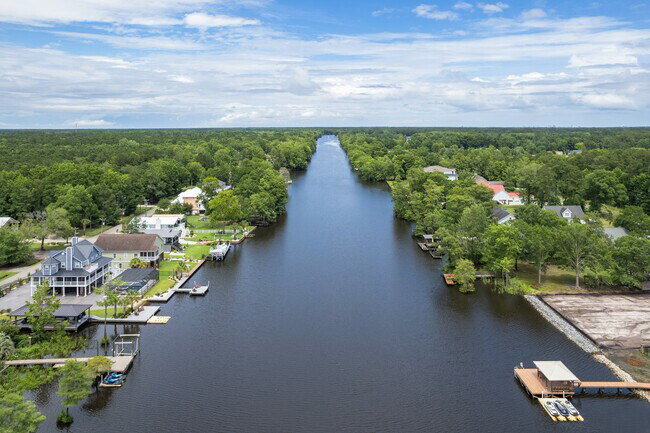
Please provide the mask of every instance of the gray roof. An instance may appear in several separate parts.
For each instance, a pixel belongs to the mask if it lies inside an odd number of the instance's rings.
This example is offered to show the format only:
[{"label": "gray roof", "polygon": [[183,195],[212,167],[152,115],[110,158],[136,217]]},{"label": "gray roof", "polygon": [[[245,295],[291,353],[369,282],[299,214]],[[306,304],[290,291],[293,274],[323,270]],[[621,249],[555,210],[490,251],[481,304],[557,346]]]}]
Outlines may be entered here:
[{"label": "gray roof", "polygon": [[144,233],[149,234],[154,234],[159,236],[162,238],[176,237],[180,237],[181,231],[177,229],[173,229],[169,228],[170,229],[147,229],[143,230]]},{"label": "gray roof", "polygon": [[493,209],[490,215],[490,217],[492,217],[500,221],[502,219],[507,217],[512,214],[506,210],[507,209],[497,207]]},{"label": "gray roof", "polygon": [[104,233],[99,235],[96,241],[96,245],[100,247],[105,251],[135,251],[139,252],[144,251],[155,251],[159,248],[156,241],[162,241],[157,234],[108,234]]},{"label": "gray roof", "polygon": [[625,228],[619,227],[612,227],[608,228],[603,228],[604,233],[608,236],[614,241],[628,234],[628,232]]},{"label": "gray roof", "polygon": [[[92,304],[63,304],[54,312],[54,316],[59,317],[72,317],[77,316],[83,313],[83,312],[92,308]],[[8,314],[14,316],[20,317],[25,315],[29,308],[27,304]]]},{"label": "gray roof", "polygon": [[138,282],[145,280],[157,279],[158,275],[158,270],[154,268],[128,268],[116,278],[120,278],[123,282],[127,283]]},{"label": "gray roof", "polygon": [[422,170],[425,172],[433,172],[435,171],[444,173],[451,172],[455,173],[455,169],[451,168],[449,168],[437,165],[433,165],[433,166],[424,167]]},{"label": "gray roof", "polygon": [[0,227],[2,227],[8,223],[13,222],[17,222],[16,220],[10,217],[0,217]]},{"label": "gray roof", "polygon": [[[42,269],[37,271],[32,274],[33,277],[44,277],[42,276],[51,277],[63,276],[66,277],[78,277],[87,276],[91,274],[85,268],[74,268],[70,270],[59,268],[58,272],[47,276],[42,274]],[[92,264],[97,264],[99,268],[106,264],[111,262],[113,258],[104,257],[102,256],[96,261]],[[49,257],[46,261],[49,261],[53,257]],[[51,264],[47,263],[43,262],[45,264]]]},{"label": "gray roof", "polygon": [[534,361],[535,365],[542,374],[550,381],[580,381],[561,361]]},{"label": "gray roof", "polygon": [[557,215],[562,217],[563,212],[567,209],[570,210],[574,217],[583,218],[585,215],[581,207],[576,205],[568,205],[564,206],[544,206],[542,209],[554,211]]}]

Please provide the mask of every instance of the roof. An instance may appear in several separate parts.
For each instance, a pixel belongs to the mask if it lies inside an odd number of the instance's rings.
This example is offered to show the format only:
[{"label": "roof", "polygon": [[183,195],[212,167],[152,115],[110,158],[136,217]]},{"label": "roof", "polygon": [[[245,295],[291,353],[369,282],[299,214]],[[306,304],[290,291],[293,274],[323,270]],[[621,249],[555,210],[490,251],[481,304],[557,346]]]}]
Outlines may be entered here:
[{"label": "roof", "polygon": [[154,268],[130,268],[121,273],[117,278],[119,278],[126,283],[139,282],[145,280],[157,279],[158,275],[158,270]]},{"label": "roof", "polygon": [[548,210],[555,212],[558,216],[562,216],[562,215],[566,209],[570,210],[574,217],[583,218],[585,215],[581,207],[581,206],[574,205],[560,206],[547,206],[549,205],[543,207],[543,209]]},{"label": "roof", "polygon": [[[77,316],[83,313],[83,312],[92,308],[92,304],[63,304],[54,312],[54,316],[59,317],[72,317]],[[8,315],[18,317],[25,316],[26,312],[28,311],[29,307],[28,305],[23,305],[23,306],[12,312]]]},{"label": "roof", "polygon": [[165,238],[174,237],[180,236],[181,232],[179,229],[167,228],[163,228],[165,229],[146,229],[142,231],[147,234],[152,234],[160,236],[161,238]]},{"label": "roof", "polygon": [[437,165],[433,165],[433,166],[424,167],[422,170],[425,172],[432,172],[437,171],[435,172],[450,173],[455,173],[455,169],[451,168],[449,168]]},{"label": "roof", "polygon": [[619,227],[612,227],[608,228],[604,228],[603,230],[606,235],[610,237],[614,241],[628,234],[628,232],[625,228]]},{"label": "roof", "polygon": [[499,221],[513,214],[509,213],[506,209],[497,207],[493,209],[490,215],[490,217],[496,218]]},{"label": "roof", "polygon": [[167,224],[171,223],[173,224],[182,219],[186,216],[181,214],[155,214],[149,217],[144,217],[140,218],[141,224],[154,223],[158,221],[162,223],[166,223]]},{"label": "roof", "polygon": [[198,196],[202,194],[202,192],[201,188],[197,187],[196,187],[185,190],[178,195],[178,199],[185,198],[195,198],[200,197]]},{"label": "roof", "polygon": [[514,197],[518,197],[522,195],[520,192],[515,191],[513,192],[508,192],[509,195]]},{"label": "roof", "polygon": [[96,244],[105,251],[153,251],[157,250],[156,241],[161,238],[156,234],[102,234],[97,237]]},{"label": "roof", "polygon": [[16,220],[10,217],[0,217],[0,227],[2,227],[7,224],[13,222],[17,222]]},{"label": "roof", "polygon": [[580,381],[561,361],[534,361],[534,363],[537,368],[544,376],[547,380],[552,381]]}]

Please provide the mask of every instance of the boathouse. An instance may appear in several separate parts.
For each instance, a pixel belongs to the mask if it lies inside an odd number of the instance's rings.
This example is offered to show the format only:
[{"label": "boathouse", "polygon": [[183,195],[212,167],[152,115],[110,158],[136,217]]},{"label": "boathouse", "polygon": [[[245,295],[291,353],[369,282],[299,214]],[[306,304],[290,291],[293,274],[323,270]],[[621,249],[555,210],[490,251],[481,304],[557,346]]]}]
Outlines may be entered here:
[{"label": "boathouse", "polygon": [[544,385],[549,394],[574,392],[572,391],[580,385],[580,380],[560,361],[534,361],[534,364],[537,368],[538,372],[538,376]]},{"label": "boathouse", "polygon": [[[89,311],[93,305],[90,304],[62,304],[53,314],[57,323],[67,322],[64,329],[68,331],[76,331],[86,323],[89,319]],[[9,314],[10,320],[15,320],[16,325],[21,329],[26,330],[32,330],[32,326],[29,320],[26,316],[29,306],[25,305],[10,313]],[[54,326],[50,325],[45,328],[47,330],[53,330]]]}]

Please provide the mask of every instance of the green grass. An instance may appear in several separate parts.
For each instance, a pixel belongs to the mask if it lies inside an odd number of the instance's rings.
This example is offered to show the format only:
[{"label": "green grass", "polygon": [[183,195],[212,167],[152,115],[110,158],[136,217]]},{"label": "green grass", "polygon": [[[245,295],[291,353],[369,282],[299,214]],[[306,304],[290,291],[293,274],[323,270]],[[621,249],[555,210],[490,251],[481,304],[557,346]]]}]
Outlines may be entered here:
[{"label": "green grass", "polygon": [[204,245],[190,245],[185,248],[184,252],[186,258],[196,260],[203,259],[210,254],[210,246],[208,245],[202,246]]},{"label": "green grass", "polygon": [[[44,248],[46,251],[59,250],[63,250],[68,244],[61,243],[57,243],[51,244],[45,243]],[[31,252],[35,252],[40,250],[41,245],[40,241],[35,243],[30,243],[29,245]]]},{"label": "green grass", "polygon": [[[193,242],[207,241],[211,241],[220,240],[229,241],[233,240],[234,230],[232,226],[226,226],[225,234],[215,233],[194,233],[194,236],[190,238],[185,238],[185,240]],[[241,227],[238,227],[237,232],[237,239],[241,238],[243,233]],[[255,227],[253,226],[246,226],[246,230],[249,232]]]},{"label": "green grass", "polygon": [[215,229],[217,228],[208,221],[201,221],[199,220],[205,216],[200,215],[191,215],[186,218],[188,228],[199,229]]},{"label": "green grass", "polygon": [[[144,297],[148,298],[152,296],[163,294],[173,287],[176,282],[169,278],[172,274],[174,270],[178,267],[180,261],[161,261],[159,269],[159,281],[146,293]],[[198,263],[188,263],[190,272]],[[209,252],[209,246],[208,249]]]},{"label": "green grass", "polygon": [[519,270],[512,273],[512,276],[518,278],[535,289],[535,294],[575,293],[581,293],[585,289],[575,289],[575,273],[571,271],[560,268],[554,265],[549,266],[546,273],[542,275],[542,284],[538,286],[537,281],[538,276],[536,267],[534,265],[520,262],[518,266]]},{"label": "green grass", "polygon": [[12,276],[17,274],[16,272],[2,271],[0,271],[0,281],[4,279]]},{"label": "green grass", "polygon": [[107,225],[103,225],[93,228],[89,228],[84,231],[82,229],[78,234],[78,236],[87,237],[92,237],[98,235],[111,228],[113,226]]},{"label": "green grass", "polygon": [[[100,308],[102,309],[91,309],[90,311],[90,315],[102,318],[106,317],[105,316],[104,315],[105,311],[104,308]],[[113,318],[114,316],[114,308],[113,306],[109,306],[106,311],[106,316],[108,318]],[[118,315],[124,312],[125,308],[126,307],[118,306],[117,309],[117,313]]]}]

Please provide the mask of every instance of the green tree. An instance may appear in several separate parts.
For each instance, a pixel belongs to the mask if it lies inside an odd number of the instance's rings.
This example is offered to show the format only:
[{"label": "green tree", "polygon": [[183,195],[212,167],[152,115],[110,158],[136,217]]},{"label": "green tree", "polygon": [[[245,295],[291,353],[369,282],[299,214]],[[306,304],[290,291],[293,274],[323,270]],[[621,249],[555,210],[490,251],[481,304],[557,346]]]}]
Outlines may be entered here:
[{"label": "green tree", "polygon": [[614,220],[615,225],[625,228],[633,234],[642,235],[650,235],[650,216],[648,216],[640,206],[626,206]]},{"label": "green tree", "polygon": [[473,264],[470,260],[464,259],[459,259],[454,270],[454,278],[457,284],[459,284],[459,289],[461,293],[469,293],[475,291],[474,283],[476,279],[476,272]]},{"label": "green tree", "polygon": [[590,200],[591,209],[598,210],[604,204],[619,205],[627,203],[628,198],[625,186],[618,178],[614,172],[602,169],[598,169],[588,174],[585,178],[586,185],[585,198]]},{"label": "green tree", "polygon": [[614,273],[617,281],[624,285],[639,288],[642,282],[650,280],[650,239],[631,236],[624,236],[616,240],[612,253],[614,264]]},{"label": "green tree", "polygon": [[68,213],[65,209],[51,205],[47,207],[47,221],[50,232],[51,233],[60,238],[67,239],[74,234],[74,230],[69,220]]},{"label": "green tree", "polygon": [[570,223],[558,232],[558,238],[562,240],[557,243],[557,251],[560,258],[566,267],[574,271],[576,276],[575,285],[576,289],[580,287],[580,273],[585,271],[587,268],[596,264],[599,256],[606,248],[605,242],[597,229],[590,227],[589,225],[577,223]]},{"label": "green tree", "polygon": [[242,216],[242,208],[238,198],[233,190],[228,190],[220,193],[208,203],[208,209],[210,210],[209,217],[210,222],[214,225],[221,223],[226,223],[240,220]]},{"label": "green tree", "polygon": [[139,217],[136,216],[126,221],[122,225],[122,229],[123,233],[132,234],[142,233],[143,228],[142,221]]},{"label": "green tree", "polygon": [[488,214],[483,206],[476,204],[463,210],[457,228],[457,236],[464,253],[464,257],[468,258],[476,264],[480,262],[483,246],[483,237],[485,232],[490,224],[490,222]]},{"label": "green tree", "polygon": [[31,433],[36,431],[41,423],[45,420],[45,417],[38,412],[35,405],[32,401],[26,400],[19,394],[7,391],[0,387],[0,433]]},{"label": "green tree", "polygon": [[4,332],[0,332],[0,360],[6,359],[10,356],[15,352],[15,347],[13,342],[10,336]]},{"label": "green tree", "polygon": [[92,392],[91,381],[93,377],[89,372],[86,366],[81,362],[68,360],[61,369],[61,375],[57,394],[63,398],[62,404],[65,409],[65,416],[60,415],[60,420],[68,423],[72,422],[72,418],[69,414],[69,408],[77,406],[80,401],[84,399]]},{"label": "green tree", "polygon": [[0,266],[3,266],[22,263],[28,260],[31,256],[31,252],[27,240],[21,231],[6,226],[0,228]]},{"label": "green tree", "polygon": [[33,338],[37,341],[44,341],[46,338],[46,328],[51,327],[54,329],[64,327],[64,324],[59,323],[55,318],[54,313],[60,306],[60,300],[51,294],[49,289],[49,285],[45,279],[45,282],[37,287],[32,297],[32,300],[26,302],[28,308],[25,314],[26,318],[31,325]]},{"label": "green tree", "polygon": [[104,374],[109,372],[111,367],[113,363],[110,359],[104,356],[96,356],[89,359],[86,365],[86,367],[91,377],[95,377],[99,375],[103,376]]},{"label": "green tree", "polygon": [[490,225],[486,232],[483,249],[483,260],[491,271],[501,274],[507,286],[508,278],[516,259],[520,256],[523,246],[523,239],[520,231],[517,227],[509,225],[495,225]]},{"label": "green tree", "polygon": [[524,223],[519,226],[523,234],[525,256],[536,266],[538,273],[538,285],[541,285],[542,273],[545,273],[549,261],[556,249],[555,230],[546,226],[540,225],[532,225]]},{"label": "green tree", "polygon": [[130,268],[134,268],[136,269],[143,268],[147,268],[148,266],[147,262],[144,261],[139,258],[135,257],[130,261],[129,266]]},{"label": "green tree", "polygon": [[41,245],[40,246],[41,251],[45,250],[44,242],[47,237],[50,233],[50,230],[47,219],[47,215],[45,213],[40,219],[32,218],[28,218],[23,221],[21,225],[21,230],[25,239],[36,239],[40,240]]}]

